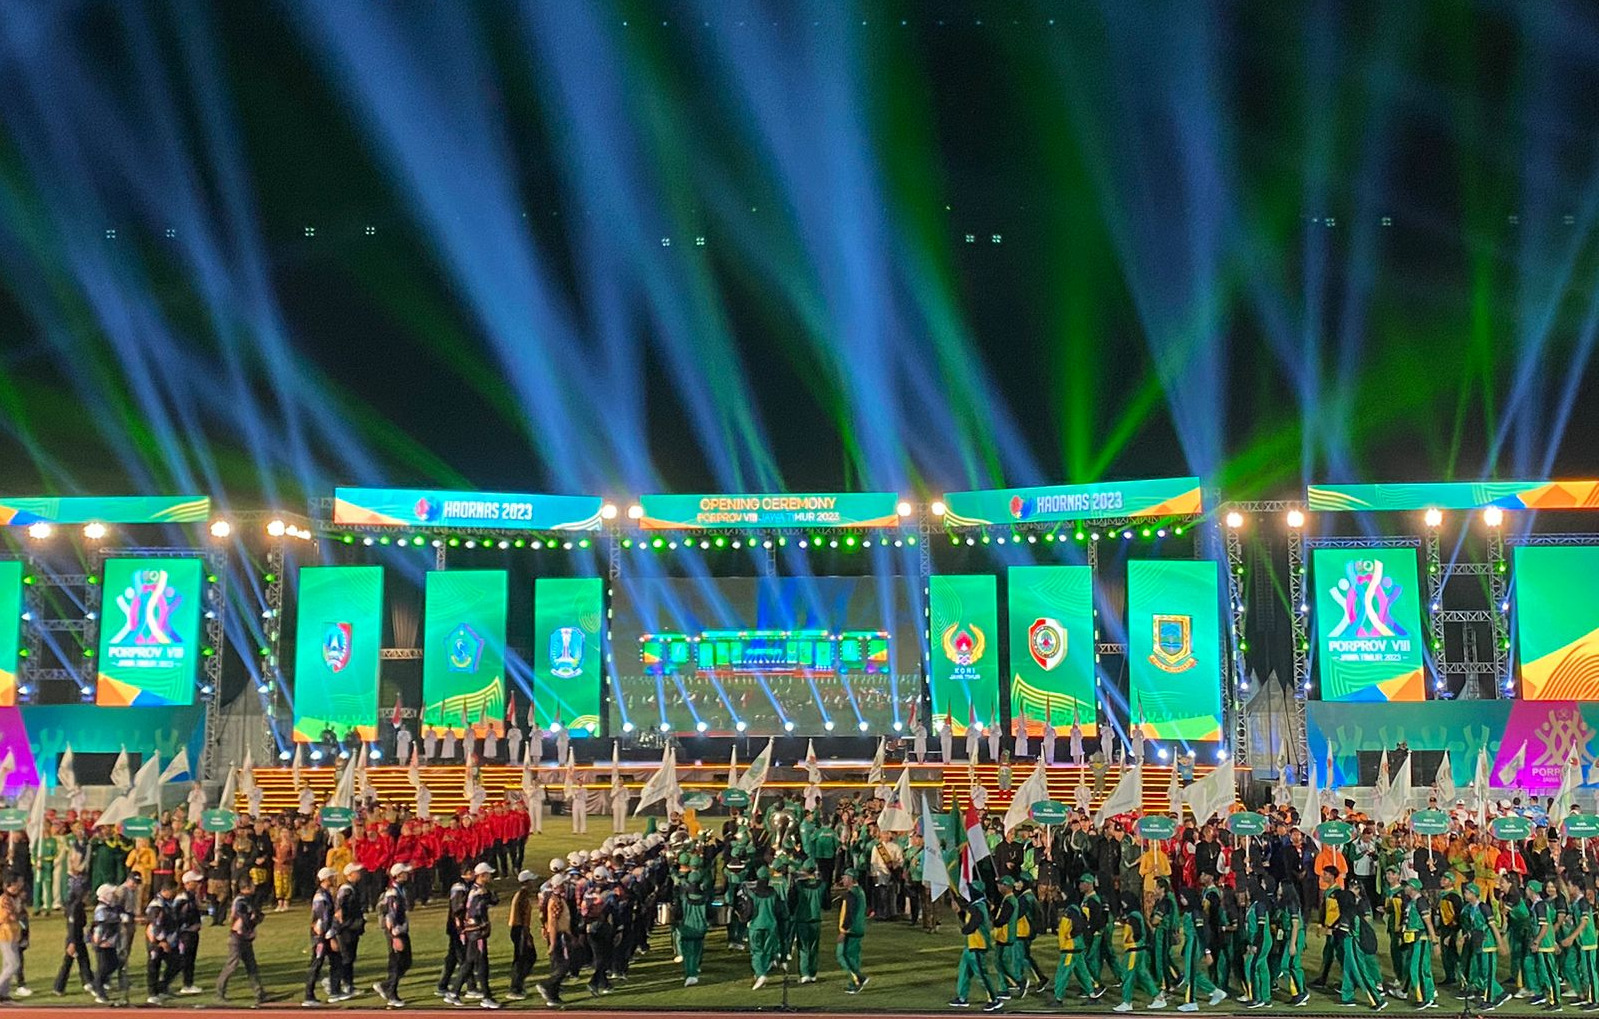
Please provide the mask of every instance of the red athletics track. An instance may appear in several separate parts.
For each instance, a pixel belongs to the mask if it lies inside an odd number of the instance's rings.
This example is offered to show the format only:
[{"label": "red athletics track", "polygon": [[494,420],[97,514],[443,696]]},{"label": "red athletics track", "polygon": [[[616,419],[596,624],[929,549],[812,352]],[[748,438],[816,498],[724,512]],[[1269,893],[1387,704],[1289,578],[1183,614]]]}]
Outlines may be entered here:
[{"label": "red athletics track", "polygon": [[[378,1007],[325,1006],[317,1009],[301,1008],[294,1002],[274,1002],[252,1008],[247,998],[220,1005],[213,1002],[186,1007],[135,1005],[138,1016],[153,1019],[193,1019],[197,1012],[225,1014],[242,1012],[281,1019],[319,1015],[342,1017],[419,1016],[431,1019],[490,1013],[478,1007],[442,1008],[432,1003],[391,1010]],[[639,1019],[647,1015],[702,1016],[718,1019],[754,1019],[779,1014],[777,1008],[737,1010],[658,1009],[614,1010],[579,1008],[570,1011],[584,1019]],[[105,1019],[106,1012],[119,1006],[53,1006],[19,1002],[0,1006],[0,1016],[21,1015],[45,1017],[49,1019]],[[898,1012],[891,1007],[855,1012],[811,1011],[801,1008],[795,1011],[806,1019],[861,1019],[865,1016],[890,1014],[914,1019],[983,1013],[975,1003],[971,1009],[949,1009],[939,1012]],[[1088,1013],[1042,1008],[1013,1007],[1009,1004],[998,1015],[1019,1013],[1063,1019],[1106,1019],[1113,1014],[1108,1006]],[[1350,1010],[1339,1012],[1284,1007],[1267,1010],[1262,1014],[1292,1014],[1296,1019],[1347,1016]],[[532,1000],[507,1004],[501,1013],[550,1013],[567,1010],[549,1008]],[[1176,1019],[1171,1008],[1158,1012],[1138,1008],[1133,1014]],[[1207,1011],[1196,1014],[1231,1018],[1232,1013]],[[1440,1015],[1448,1018],[1452,1013],[1440,1008]]]}]

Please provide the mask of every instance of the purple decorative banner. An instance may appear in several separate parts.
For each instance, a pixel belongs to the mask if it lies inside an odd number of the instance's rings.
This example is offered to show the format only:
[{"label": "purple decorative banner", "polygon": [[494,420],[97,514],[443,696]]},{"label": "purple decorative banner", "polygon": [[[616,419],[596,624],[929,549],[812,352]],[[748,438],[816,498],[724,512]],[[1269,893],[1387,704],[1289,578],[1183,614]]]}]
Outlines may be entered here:
[{"label": "purple decorative banner", "polygon": [[[1599,784],[1599,768],[1595,767],[1594,736],[1599,733],[1599,703],[1568,701],[1518,701],[1513,704],[1491,773],[1491,785],[1517,787],[1533,794],[1550,794],[1558,789],[1565,764],[1575,745],[1585,785]],[[1526,748],[1524,764],[1516,776],[1501,775],[1501,771],[1512,762],[1523,744]]]}]

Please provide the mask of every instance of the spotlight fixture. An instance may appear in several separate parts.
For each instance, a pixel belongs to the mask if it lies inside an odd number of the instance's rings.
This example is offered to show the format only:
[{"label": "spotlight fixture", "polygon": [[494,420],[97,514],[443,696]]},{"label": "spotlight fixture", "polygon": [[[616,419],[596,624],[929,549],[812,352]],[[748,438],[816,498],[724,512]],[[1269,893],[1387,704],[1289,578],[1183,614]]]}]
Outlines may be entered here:
[{"label": "spotlight fixture", "polygon": [[637,520],[642,518],[644,514],[643,507],[637,503],[629,506],[627,513],[628,519]]},{"label": "spotlight fixture", "polygon": [[618,514],[618,507],[612,503],[606,503],[602,505],[600,513],[602,519],[609,520],[615,520]]},{"label": "spotlight fixture", "polygon": [[867,721],[863,720],[858,723],[858,728],[860,732],[867,732],[869,729],[869,724]]},{"label": "spotlight fixture", "polygon": [[897,514],[902,518],[911,516],[912,511],[912,505],[907,501],[900,501],[897,505]]},{"label": "spotlight fixture", "polygon": [[107,533],[107,528],[103,523],[97,522],[90,522],[84,526],[83,531],[84,537],[88,539],[97,541],[103,539]]},{"label": "spotlight fixture", "polygon": [[835,723],[830,719],[824,722],[824,729],[829,732],[833,731],[835,727]]},{"label": "spotlight fixture", "polygon": [[1296,530],[1304,526],[1305,520],[1305,515],[1300,509],[1290,509],[1286,515],[1286,521],[1289,528]]},{"label": "spotlight fixture", "polygon": [[629,734],[633,732],[635,728],[632,722],[624,722],[622,725],[622,732]]},{"label": "spotlight fixture", "polygon": [[735,724],[736,731],[743,733],[747,728],[747,723],[743,720],[738,720]]},{"label": "spotlight fixture", "polygon": [[1442,512],[1438,508],[1434,507],[1426,510],[1424,514],[1424,521],[1426,525],[1431,528],[1437,528],[1442,524],[1443,518]]},{"label": "spotlight fixture", "polygon": [[1489,527],[1498,527],[1503,523],[1504,517],[1504,512],[1502,508],[1497,506],[1490,506],[1483,510],[1482,518],[1485,524]]},{"label": "spotlight fixture", "polygon": [[942,501],[934,501],[929,508],[933,516],[940,517],[945,516],[947,509],[945,505]]},{"label": "spotlight fixture", "polygon": [[1243,515],[1237,511],[1229,511],[1226,515],[1225,520],[1226,526],[1231,529],[1239,529],[1243,524]]},{"label": "spotlight fixture", "polygon": [[53,534],[53,529],[49,523],[40,521],[29,525],[27,532],[30,537],[37,540],[43,540],[48,538]]},{"label": "spotlight fixture", "polygon": [[280,519],[274,519],[268,523],[266,529],[269,536],[276,537],[280,537],[284,535],[287,529],[285,522]]},{"label": "spotlight fixture", "polygon": [[209,531],[212,537],[220,539],[230,537],[232,529],[231,523],[226,520],[219,519],[212,522],[210,526]]}]

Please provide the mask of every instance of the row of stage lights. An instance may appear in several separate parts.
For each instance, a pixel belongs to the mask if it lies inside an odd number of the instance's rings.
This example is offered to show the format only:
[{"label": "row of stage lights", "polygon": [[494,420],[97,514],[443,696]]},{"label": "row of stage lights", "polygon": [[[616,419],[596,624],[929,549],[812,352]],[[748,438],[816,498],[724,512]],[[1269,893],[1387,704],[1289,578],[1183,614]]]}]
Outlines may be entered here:
[{"label": "row of stage lights", "polygon": [[[659,551],[729,549],[735,550],[760,548],[768,550],[788,546],[791,540],[786,535],[762,538],[752,535],[737,536],[718,535],[707,538],[685,538],[621,539],[623,549],[648,548]],[[919,542],[915,535],[893,537],[881,536],[875,539],[851,534],[830,537],[819,535],[800,536],[793,543],[800,549],[820,548],[842,549],[850,551],[875,547],[915,547]]]},{"label": "row of stage lights", "polygon": [[[1144,527],[1136,531],[1131,529],[1111,530],[1103,534],[1096,530],[1086,530],[1080,527],[1073,530],[1070,537],[1077,542],[1098,542],[1102,540],[1133,540],[1136,536],[1147,540],[1164,539],[1169,535],[1182,536],[1186,529],[1179,525],[1169,529],[1165,527]],[[950,535],[951,545],[1023,544],[1030,544],[1058,542],[1064,543],[1069,539],[1065,533],[1052,531],[1041,534],[1021,534],[1013,531],[1009,536],[1003,535],[993,536],[986,532],[981,535]]]},{"label": "row of stage lights", "polygon": [[[1497,506],[1490,506],[1483,509],[1481,513],[1482,522],[1488,527],[1495,528],[1502,526],[1505,520],[1505,510]],[[1291,509],[1284,514],[1284,522],[1289,529],[1296,530],[1303,528],[1308,520],[1303,510]],[[1436,529],[1444,525],[1444,512],[1435,507],[1426,509],[1423,513],[1423,522],[1429,528]],[[1233,510],[1224,515],[1224,523],[1229,530],[1238,530],[1245,526],[1247,519],[1243,513]]]}]

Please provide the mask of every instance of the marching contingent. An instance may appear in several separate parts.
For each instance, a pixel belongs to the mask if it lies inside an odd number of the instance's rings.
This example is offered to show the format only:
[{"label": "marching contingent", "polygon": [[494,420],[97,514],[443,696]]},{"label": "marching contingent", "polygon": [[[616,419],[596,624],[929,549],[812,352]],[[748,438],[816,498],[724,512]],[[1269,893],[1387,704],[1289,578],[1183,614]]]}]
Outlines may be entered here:
[{"label": "marching contingent", "polygon": [[[1546,801],[1489,798],[1484,757],[1463,796],[1441,772],[1422,809],[1413,805],[1408,755],[1390,775],[1386,760],[1370,814],[1311,781],[1252,811],[1239,804],[1231,762],[1195,779],[1192,770],[1172,769],[1167,812],[1144,811],[1144,765],[1119,766],[1095,809],[1050,801],[1044,760],[1012,791],[1004,768],[998,796],[972,778],[963,804],[912,802],[909,765],[884,785],[881,749],[866,791],[824,801],[814,749],[802,763],[809,781],[799,797],[766,787],[771,745],[721,795],[726,817],[711,819],[708,792],[683,793],[671,745],[636,801],[613,775],[613,833],[591,849],[553,858],[534,871],[545,808],[536,777],[494,804],[475,794],[456,816],[437,818],[380,802],[358,777],[348,827],[329,829],[315,801],[276,817],[240,815],[232,831],[206,832],[191,805],[160,816],[147,836],[125,837],[115,804],[104,813],[40,811],[43,826],[10,835],[0,914],[0,999],[27,997],[23,969],[30,910],[63,912],[66,950],[53,989],[61,994],[74,970],[97,1003],[130,998],[136,950],[144,954],[144,1000],[152,1005],[199,993],[194,964],[205,928],[224,927],[228,954],[213,990],[222,1002],[241,968],[257,1002],[270,1000],[253,946],[266,917],[308,902],[304,1007],[346,1002],[367,992],[400,1009],[418,921],[442,928],[447,950],[430,989],[446,1006],[492,1008],[533,998],[549,1006],[619,991],[641,954],[669,947],[685,989],[701,984],[708,940],[749,956],[749,991],[832,981],[853,996],[873,986],[872,933],[894,924],[953,940],[950,1008],[998,1011],[1033,995],[1032,1007],[1113,1010],[1300,1007],[1318,997],[1350,1007],[1434,1009],[1447,991],[1475,1011],[1495,1010],[1514,998],[1547,1010],[1599,1010],[1599,930],[1594,913],[1599,821],[1571,804],[1574,782]],[[625,832],[629,807],[663,809],[644,834]]]}]

